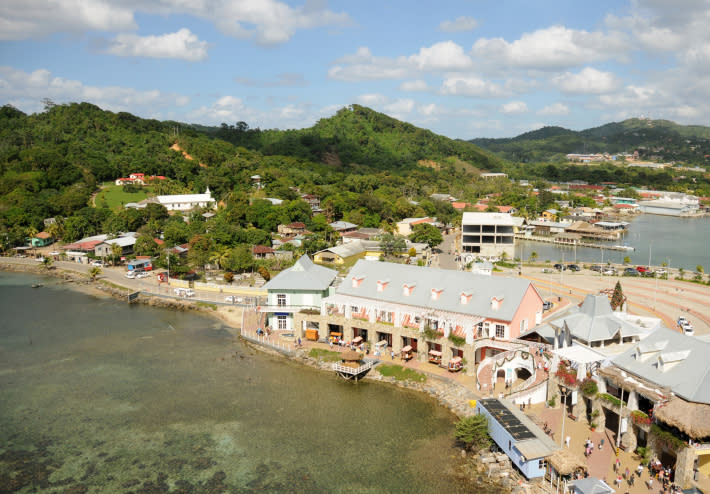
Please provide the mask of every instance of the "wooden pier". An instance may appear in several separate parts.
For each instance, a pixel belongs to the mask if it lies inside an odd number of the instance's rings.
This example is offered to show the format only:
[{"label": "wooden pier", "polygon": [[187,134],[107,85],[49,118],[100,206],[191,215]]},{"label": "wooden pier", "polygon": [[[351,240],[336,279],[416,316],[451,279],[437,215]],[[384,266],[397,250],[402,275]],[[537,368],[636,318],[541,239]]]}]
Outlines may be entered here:
[{"label": "wooden pier", "polygon": [[621,245],[610,245],[588,242],[574,241],[576,242],[564,241],[553,236],[548,237],[542,236],[527,236],[523,234],[516,234],[514,238],[521,240],[526,240],[553,244],[558,246],[575,247],[585,247],[602,249],[606,250],[623,251],[635,251],[633,247]]},{"label": "wooden pier", "polygon": [[355,366],[348,363],[333,363],[332,368],[338,375],[348,380],[353,380],[356,382],[364,377],[373,367],[373,362],[366,362]]}]

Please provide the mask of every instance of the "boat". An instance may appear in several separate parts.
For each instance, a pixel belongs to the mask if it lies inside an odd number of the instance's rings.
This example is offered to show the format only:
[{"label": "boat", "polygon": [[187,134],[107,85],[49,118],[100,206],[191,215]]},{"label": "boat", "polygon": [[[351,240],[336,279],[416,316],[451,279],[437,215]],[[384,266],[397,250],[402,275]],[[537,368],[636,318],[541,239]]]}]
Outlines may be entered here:
[{"label": "boat", "polygon": [[36,283],[31,285],[32,288],[38,288],[43,286],[44,285],[40,283]]},{"label": "boat", "polygon": [[615,244],[614,249],[628,251],[635,251],[635,248],[627,245],[616,245]]}]

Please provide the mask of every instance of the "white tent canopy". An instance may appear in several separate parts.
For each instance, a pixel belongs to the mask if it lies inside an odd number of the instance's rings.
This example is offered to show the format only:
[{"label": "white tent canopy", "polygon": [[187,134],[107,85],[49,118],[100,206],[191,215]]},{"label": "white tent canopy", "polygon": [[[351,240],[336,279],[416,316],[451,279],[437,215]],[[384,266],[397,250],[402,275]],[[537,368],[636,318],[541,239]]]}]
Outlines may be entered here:
[{"label": "white tent canopy", "polygon": [[592,369],[591,364],[604,362],[608,357],[586,346],[575,344],[571,346],[556,349],[551,351],[562,360],[568,360],[572,363],[572,367],[577,369],[578,375],[585,375],[588,369]]}]

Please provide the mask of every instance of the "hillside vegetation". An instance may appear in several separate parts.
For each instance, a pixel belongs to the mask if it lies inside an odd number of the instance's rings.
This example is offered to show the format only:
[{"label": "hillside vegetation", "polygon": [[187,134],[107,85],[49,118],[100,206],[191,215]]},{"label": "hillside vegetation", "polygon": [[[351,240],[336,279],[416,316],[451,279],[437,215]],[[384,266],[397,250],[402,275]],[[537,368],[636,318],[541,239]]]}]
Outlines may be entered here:
[{"label": "hillside vegetation", "polygon": [[704,165],[710,163],[706,155],[710,155],[710,127],[681,125],[665,120],[629,119],[622,122],[610,123],[599,127],[578,131],[574,131],[560,127],[546,127],[511,138],[497,139],[474,139],[470,141],[506,159],[521,162],[552,161],[565,159],[567,153],[608,153],[612,154],[639,151],[641,158],[664,161],[682,161],[687,163]]},{"label": "hillside vegetation", "polygon": [[[209,230],[216,245],[229,248],[243,244],[271,244],[269,235],[279,223],[302,221],[322,236],[303,249],[323,248],[327,235],[327,222],[343,219],[366,227],[390,226],[407,216],[436,216],[445,221],[454,221],[457,215],[449,203],[430,200],[431,193],[447,193],[471,202],[484,194],[513,188],[509,185],[478,179],[478,169],[490,169],[503,162],[469,143],[448,139],[358,106],[344,109],[330,119],[322,119],[314,128],[297,131],[259,131],[242,123],[215,128],[143,119],[130,114],[105,111],[87,102],[61,105],[48,104],[42,113],[28,115],[10,106],[0,108],[0,240],[5,245],[20,245],[28,234],[45,229],[44,218],[60,218],[56,233],[68,242],[92,234],[143,230],[147,236],[165,232],[171,242],[183,243]],[[141,198],[146,194],[201,193],[208,187],[223,206],[209,228],[199,216],[192,219],[189,226],[178,216],[168,218],[158,210],[123,210],[120,203]],[[113,185],[100,195],[99,183],[110,183],[133,172],[166,176],[137,194]],[[311,218],[307,204],[299,198],[304,192],[319,196],[325,216]],[[254,188],[251,175],[261,175],[263,188]],[[272,206],[265,197],[284,199],[282,206]]]}]

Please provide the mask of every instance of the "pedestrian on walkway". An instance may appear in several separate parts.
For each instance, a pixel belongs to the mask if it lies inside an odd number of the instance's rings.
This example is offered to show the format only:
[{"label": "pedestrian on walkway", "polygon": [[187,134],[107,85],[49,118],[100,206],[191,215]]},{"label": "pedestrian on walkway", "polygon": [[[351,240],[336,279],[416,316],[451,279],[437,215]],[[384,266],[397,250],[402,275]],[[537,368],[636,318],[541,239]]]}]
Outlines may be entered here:
[{"label": "pedestrian on walkway", "polygon": [[394,359],[395,354],[393,350],[391,352],[391,360],[395,360]]},{"label": "pedestrian on walkway", "polygon": [[630,472],[628,468],[628,466],[625,470],[624,477],[625,479],[629,479]]},{"label": "pedestrian on walkway", "polygon": [[628,480],[629,485],[632,486],[634,485],[635,478],[635,474],[632,472],[629,479]]},{"label": "pedestrian on walkway", "polygon": [[565,439],[566,447],[569,448],[570,446],[570,439],[571,439],[569,435],[567,435]]},{"label": "pedestrian on walkway", "polygon": [[620,466],[620,459],[617,457],[615,461],[615,472],[619,472]]},{"label": "pedestrian on walkway", "polygon": [[601,438],[599,446],[600,451],[603,447],[605,440],[604,438]]}]

